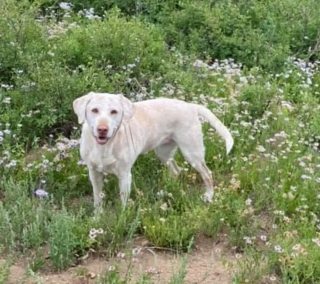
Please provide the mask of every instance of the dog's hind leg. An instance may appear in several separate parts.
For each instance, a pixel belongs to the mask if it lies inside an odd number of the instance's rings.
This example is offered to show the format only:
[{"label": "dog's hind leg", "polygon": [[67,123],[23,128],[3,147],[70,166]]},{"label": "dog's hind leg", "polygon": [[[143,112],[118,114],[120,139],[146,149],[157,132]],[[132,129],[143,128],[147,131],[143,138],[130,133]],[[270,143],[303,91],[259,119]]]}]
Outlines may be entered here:
[{"label": "dog's hind leg", "polygon": [[174,177],[176,177],[180,174],[181,170],[174,159],[174,156],[177,149],[177,144],[173,141],[162,145],[155,148],[155,152],[157,156],[163,164],[167,166]]},{"label": "dog's hind leg", "polygon": [[208,168],[205,161],[205,148],[203,142],[203,137],[201,128],[201,124],[199,128],[193,128],[192,131],[188,131],[180,132],[178,137],[174,138],[179,147],[185,159],[190,163],[193,168],[199,172],[204,182],[206,187],[206,191],[203,199],[207,202],[212,202],[214,191],[214,185],[211,172]]}]

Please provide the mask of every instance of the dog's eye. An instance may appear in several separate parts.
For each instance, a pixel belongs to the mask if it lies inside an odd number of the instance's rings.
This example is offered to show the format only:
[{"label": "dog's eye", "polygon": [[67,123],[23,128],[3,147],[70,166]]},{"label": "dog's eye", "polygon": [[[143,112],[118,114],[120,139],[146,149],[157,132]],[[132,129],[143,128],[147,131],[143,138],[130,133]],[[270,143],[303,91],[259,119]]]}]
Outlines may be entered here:
[{"label": "dog's eye", "polygon": [[99,112],[97,108],[93,108],[92,111],[94,113],[98,113]]},{"label": "dog's eye", "polygon": [[118,113],[116,110],[112,110],[111,113],[112,114],[114,115]]}]

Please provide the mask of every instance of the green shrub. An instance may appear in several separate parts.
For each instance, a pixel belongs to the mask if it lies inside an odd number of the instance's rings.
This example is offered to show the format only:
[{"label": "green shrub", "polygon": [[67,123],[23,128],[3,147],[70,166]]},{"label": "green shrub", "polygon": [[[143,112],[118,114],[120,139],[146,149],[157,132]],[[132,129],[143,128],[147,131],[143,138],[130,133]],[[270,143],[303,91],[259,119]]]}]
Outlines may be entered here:
[{"label": "green shrub", "polygon": [[74,258],[75,249],[78,243],[76,235],[73,233],[74,219],[73,217],[69,215],[67,211],[63,207],[63,211],[58,214],[52,216],[52,221],[49,228],[49,238],[48,242],[49,246],[49,251],[50,259],[55,269],[59,270],[67,268],[73,262]]},{"label": "green shrub", "polygon": [[133,69],[133,75],[139,74],[139,71],[146,72],[159,72],[164,61],[168,56],[165,47],[162,34],[158,28],[153,25],[144,23],[136,19],[128,20],[120,15],[119,10],[114,9],[107,12],[104,20],[93,20],[78,28],[72,28],[64,35],[53,41],[55,47],[52,51],[56,60],[63,66],[67,66],[73,70],[75,68],[81,65],[87,66],[96,65],[104,70],[111,64],[113,70]]},{"label": "green shrub", "polygon": [[[18,8],[5,15],[0,23],[5,29],[5,36],[1,43],[8,52],[2,65],[4,73],[2,79],[14,84],[7,91],[7,95],[12,98],[12,108],[19,109],[19,113],[13,113],[5,120],[15,128],[20,122],[29,126],[19,129],[25,141],[30,143],[34,137],[43,137],[56,132],[70,136],[73,124],[76,120],[72,108],[72,101],[76,98],[91,90],[108,92],[128,92],[132,91],[129,81],[140,76],[141,73],[150,75],[161,74],[168,63],[169,55],[165,48],[163,38],[159,29],[151,25],[142,23],[134,19],[129,21],[119,15],[118,10],[112,10],[104,20],[86,20],[82,25],[78,15],[71,19],[80,21],[81,27],[70,28],[67,22],[60,26],[52,21],[38,23],[34,21],[35,14]],[[9,29],[5,20],[12,21],[14,26]],[[18,42],[13,47],[9,44],[14,41]],[[23,40],[19,39],[20,33],[24,36]],[[27,129],[34,128],[33,134]],[[24,22],[20,23],[21,14]]]},{"label": "green shrub", "polygon": [[[310,55],[309,48],[313,49],[318,40],[318,35],[319,17],[317,17],[320,8],[314,0],[296,1],[244,1],[216,1],[213,5],[207,0],[196,4],[185,1],[179,11],[173,10],[168,13],[160,13],[159,19],[166,34],[166,41],[171,45],[177,46],[183,50],[194,53],[203,58],[223,59],[231,57],[242,63],[247,67],[260,66],[268,70],[278,71],[282,69],[287,57],[292,55],[305,57]],[[319,50],[314,50],[313,59],[318,58]]]}]

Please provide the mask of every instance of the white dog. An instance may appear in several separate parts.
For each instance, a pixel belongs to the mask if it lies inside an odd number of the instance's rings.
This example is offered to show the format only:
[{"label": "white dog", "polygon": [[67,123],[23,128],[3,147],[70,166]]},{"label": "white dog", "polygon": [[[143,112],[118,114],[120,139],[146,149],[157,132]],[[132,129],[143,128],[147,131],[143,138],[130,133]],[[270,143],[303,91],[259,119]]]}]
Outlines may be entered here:
[{"label": "white dog", "polygon": [[104,173],[111,173],[116,175],[119,180],[120,193],[123,206],[125,206],[131,192],[131,169],[138,156],[153,149],[157,156],[170,170],[174,176],[179,176],[180,169],[173,158],[178,146],[186,160],[199,172],[203,179],[206,187],[205,200],[211,202],[214,191],[213,179],[210,171],[205,164],[205,150],[203,142],[202,126],[199,118],[201,117],[208,121],[211,125],[226,142],[227,155],[233,147],[234,141],[230,132],[214,114],[210,111],[206,107],[174,99],[160,98],[133,103],[122,95],[92,92],[77,99],[73,102],[74,111],[78,117],[79,124],[83,124],[80,145],[80,155],[89,168],[89,175],[93,188],[95,208],[100,206]]}]

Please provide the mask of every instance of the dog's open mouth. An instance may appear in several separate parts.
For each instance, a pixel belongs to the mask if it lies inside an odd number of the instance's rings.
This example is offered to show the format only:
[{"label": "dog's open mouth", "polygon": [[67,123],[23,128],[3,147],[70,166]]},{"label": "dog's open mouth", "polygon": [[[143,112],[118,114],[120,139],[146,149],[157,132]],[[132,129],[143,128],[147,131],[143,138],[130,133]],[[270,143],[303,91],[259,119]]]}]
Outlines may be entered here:
[{"label": "dog's open mouth", "polygon": [[107,143],[109,139],[108,138],[107,136],[100,135],[97,137],[95,137],[97,142],[99,145],[103,145]]}]

